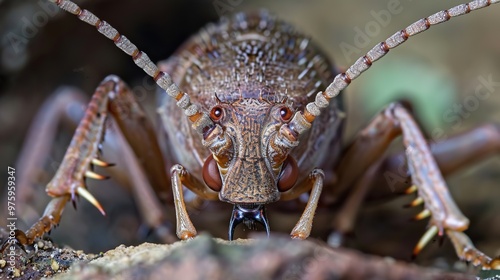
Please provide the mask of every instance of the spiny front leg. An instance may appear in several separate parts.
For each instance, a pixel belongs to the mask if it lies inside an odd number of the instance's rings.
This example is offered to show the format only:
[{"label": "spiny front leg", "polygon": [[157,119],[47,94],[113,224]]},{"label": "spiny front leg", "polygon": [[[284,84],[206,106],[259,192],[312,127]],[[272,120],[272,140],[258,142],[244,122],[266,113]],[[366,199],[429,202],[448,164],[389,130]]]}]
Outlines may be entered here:
[{"label": "spiny front leg", "polygon": [[475,266],[480,265],[485,269],[500,269],[500,259],[493,259],[489,257],[475,247],[464,232],[468,227],[469,221],[460,211],[454,202],[428,145],[409,112],[405,109],[401,107],[395,107],[393,112],[400,122],[401,128],[403,132],[403,140],[406,147],[406,154],[408,158],[408,166],[412,177],[412,181],[415,185],[418,192],[418,196],[409,206],[416,206],[425,203],[425,209],[414,218],[418,220],[431,216],[428,229],[415,248],[413,253],[415,257],[429,241],[438,233],[441,237],[445,232],[451,240],[455,248],[457,254],[462,260],[471,261]]},{"label": "spiny front leg", "polygon": [[411,203],[411,207],[421,204],[425,204],[425,209],[414,218],[417,219],[423,219],[430,216],[429,228],[417,245],[414,250],[414,255],[417,255],[426,244],[437,234],[441,236],[446,233],[452,241],[458,256],[462,259],[473,262],[474,265],[480,265],[486,269],[498,266],[498,261],[490,258],[474,247],[468,237],[463,232],[469,227],[469,221],[460,211],[450,194],[435,160],[433,157],[429,147],[416,123],[408,110],[401,106],[393,106],[392,111],[394,116],[398,121],[401,127],[410,172],[412,175],[412,181],[418,189],[418,198]]},{"label": "spiny front leg", "polygon": [[[354,228],[354,224],[358,210],[366,195],[368,200],[382,200],[396,196],[399,197],[402,192],[411,186],[411,175],[408,171],[406,165],[406,155],[402,152],[391,155],[372,165],[361,178],[357,180],[355,184],[350,190],[349,197],[342,202],[344,205],[339,212],[335,213],[336,217],[333,224],[333,228],[339,233],[334,242],[330,243],[331,245],[340,244],[345,234],[351,232]],[[434,142],[430,142],[430,149],[437,163],[441,173],[445,177],[469,165],[495,155],[500,151],[500,124],[486,124],[481,126],[451,137],[444,141]],[[415,206],[420,202],[420,198],[406,206]],[[345,179],[339,183],[345,184]],[[337,188],[339,184],[331,186]],[[329,188],[328,184],[325,188]],[[367,195],[365,191],[369,191]]]},{"label": "spiny front leg", "polygon": [[[19,234],[18,241],[24,245],[31,244],[35,238],[40,237],[59,223],[65,204],[71,199],[74,205],[76,196],[82,196],[93,204],[104,216],[104,209],[86,188],[85,180],[89,178],[94,179],[105,179],[106,177],[93,172],[92,166],[106,167],[111,165],[98,159],[101,143],[105,132],[107,117],[112,116],[116,136],[122,135],[119,139],[127,144],[121,145],[122,156],[127,159],[124,165],[128,167],[133,187],[136,193],[142,215],[151,228],[158,228],[165,220],[164,211],[159,200],[150,188],[152,184],[158,189],[168,186],[168,179],[166,175],[160,149],[151,124],[148,120],[128,87],[116,76],[109,76],[103,81],[94,94],[76,131],[60,166],[55,175],[46,188],[47,193],[55,198],[47,207],[42,218],[27,231],[25,236]],[[135,161],[141,163],[134,167],[129,163]],[[126,146],[132,149],[131,153],[126,153]],[[165,234],[165,240],[173,239]],[[126,154],[135,154],[136,158]]]},{"label": "spiny front leg", "polygon": [[421,201],[426,203],[426,211],[418,216],[418,218],[427,216],[426,212],[432,215],[431,225],[435,225],[438,229],[441,236],[445,229],[460,231],[468,229],[469,221],[461,212],[453,200],[434,158],[427,143],[413,118],[407,110],[401,106],[394,106],[393,113],[397,119],[402,131],[404,144],[406,148],[406,155],[408,159],[409,170],[412,175],[412,182],[417,186],[420,199],[415,204]]},{"label": "spiny front leg", "polygon": [[82,196],[94,205],[105,216],[105,212],[99,203],[86,188],[85,179],[89,178],[101,180],[108,178],[92,171],[91,165],[96,165],[106,167],[111,165],[98,159],[99,150],[99,146],[103,136],[104,127],[107,117],[108,100],[107,95],[110,89],[105,86],[100,86],[92,98],[86,110],[83,118],[77,128],[61,164],[53,178],[46,186],[46,191],[50,196],[54,197],[47,206],[43,215],[25,234],[19,231],[16,236],[18,241],[23,245],[31,245],[37,237],[41,237],[59,223],[62,213],[67,202],[71,200],[76,208],[76,196]]},{"label": "spiny front leg", "polygon": [[[59,128],[67,128],[74,131],[83,117],[86,106],[89,101],[86,95],[78,90],[70,87],[62,87],[56,91],[53,95],[44,102],[35,116],[26,135],[21,151],[15,165],[18,172],[18,180],[16,186],[16,201],[18,205],[23,205],[18,214],[22,220],[29,224],[31,224],[39,218],[39,214],[34,208],[35,191],[32,188],[39,183],[41,176],[44,173],[42,168],[49,155]],[[5,200],[6,206],[1,209],[7,209],[7,200]]]},{"label": "spiny front leg", "polygon": [[74,206],[76,207],[76,195],[82,196],[88,200],[105,216],[105,213],[102,207],[96,199],[87,191],[85,180],[87,178],[102,180],[108,178],[92,171],[91,165],[96,165],[106,167],[110,165],[98,159],[98,155],[104,132],[104,127],[107,117],[107,109],[109,100],[107,97],[108,91],[103,87],[99,87],[90,102],[86,110],[84,118],[81,121],[75,133],[63,159],[61,166],[46,187],[46,191],[50,196],[57,197],[68,195],[70,196]]},{"label": "spiny front leg", "polygon": [[[372,120],[370,124],[360,133],[344,155],[339,165],[335,171],[338,176],[338,181],[331,189],[327,189],[325,195],[329,195],[335,198],[344,195],[350,186],[357,182],[360,177],[375,163],[379,160],[391,142],[402,134],[409,167],[414,186],[408,190],[408,193],[418,191],[418,197],[409,206],[415,206],[424,204],[426,208],[414,218],[419,219],[431,217],[429,228],[415,248],[414,255],[418,254],[427,243],[438,233],[442,235],[446,233],[451,239],[460,258],[472,261],[475,265],[481,265],[485,268],[490,268],[495,262],[476,249],[462,231],[466,230],[469,224],[468,220],[457,207],[450,194],[443,178],[429,147],[412,115],[402,104],[394,103],[389,106]],[[356,196],[361,194],[352,194]]]}]

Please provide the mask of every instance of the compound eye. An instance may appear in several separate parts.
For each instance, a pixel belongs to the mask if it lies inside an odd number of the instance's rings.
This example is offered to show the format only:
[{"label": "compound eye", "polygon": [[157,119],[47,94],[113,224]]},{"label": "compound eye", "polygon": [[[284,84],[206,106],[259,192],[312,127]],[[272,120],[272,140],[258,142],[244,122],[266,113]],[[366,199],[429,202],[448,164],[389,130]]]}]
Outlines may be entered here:
[{"label": "compound eye", "polygon": [[295,184],[298,178],[299,172],[297,164],[294,158],[293,157],[289,155],[284,162],[283,165],[278,181],[278,189],[280,192],[284,192],[292,188]]},{"label": "compound eye", "polygon": [[223,116],[223,109],[219,106],[214,106],[211,111],[210,114],[211,119],[214,121],[219,121]]},{"label": "compound eye", "polygon": [[292,110],[288,107],[286,106],[282,106],[284,107],[281,107],[279,112],[280,114],[281,119],[284,121],[289,121],[293,115],[293,114]]},{"label": "compound eye", "polygon": [[214,191],[218,192],[221,190],[222,186],[222,180],[220,176],[219,170],[216,162],[212,155],[210,155],[206,160],[203,166],[203,171],[202,173],[203,179],[207,185],[209,187]]}]

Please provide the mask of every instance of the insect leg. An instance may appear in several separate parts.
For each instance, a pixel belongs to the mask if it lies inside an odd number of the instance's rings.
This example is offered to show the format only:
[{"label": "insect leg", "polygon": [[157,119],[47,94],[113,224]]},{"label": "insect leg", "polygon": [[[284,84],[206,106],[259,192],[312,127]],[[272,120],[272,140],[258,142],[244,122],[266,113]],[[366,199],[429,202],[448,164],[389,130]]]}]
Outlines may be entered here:
[{"label": "insect leg", "polygon": [[[356,182],[347,199],[343,201],[343,207],[336,213],[333,225],[336,234],[332,235],[332,243],[340,245],[344,234],[351,232],[353,229],[357,214],[360,206],[366,195],[366,200],[377,200],[386,199],[390,197],[398,196],[411,186],[411,177],[408,171],[406,163],[403,159],[405,153],[398,153],[377,162],[368,169],[361,179]],[[442,174],[446,176],[466,166],[499,152],[500,146],[500,127],[496,124],[486,124],[458,135],[451,137],[444,141],[430,143],[431,152],[435,159]],[[392,179],[388,183],[388,174]]]},{"label": "insect leg", "polygon": [[[150,183],[158,188],[168,186],[168,181],[160,150],[151,125],[139,105],[135,100],[132,93],[120,79],[114,76],[110,76],[98,87],[91,100],[67,150],[61,165],[52,179],[48,184],[46,188],[47,193],[55,198],[47,207],[43,216],[26,233],[25,243],[20,240],[21,244],[31,244],[36,238],[51,230],[53,226],[58,224],[65,204],[71,199],[75,203],[76,196],[82,196],[98,208],[100,212],[104,214],[104,209],[87,189],[85,182],[86,178],[97,179],[105,179],[106,177],[92,171],[91,165],[110,166],[105,162],[99,159],[100,153],[100,146],[105,133],[108,115],[112,116],[115,123],[119,128],[125,139],[139,159]],[[160,203],[154,195],[144,195],[152,192],[148,183],[140,180],[133,176],[129,178],[133,181],[138,194],[140,210],[152,227],[159,226],[164,220],[164,214]]]},{"label": "insect leg", "polygon": [[214,200],[218,198],[218,193],[212,191],[201,182],[194,177],[190,175],[188,171],[183,166],[176,164],[171,169],[171,178],[174,202],[177,222],[176,225],[176,233],[179,238],[183,240],[195,237],[197,233],[196,229],[190,219],[186,206],[183,193],[183,185],[202,198]]},{"label": "insect leg", "polygon": [[291,233],[292,238],[301,239],[306,239],[309,235],[312,228],[312,224],[315,213],[321,193],[323,186],[324,174],[322,170],[318,169],[314,169],[309,175],[309,179],[300,184],[312,184],[312,189],[305,209],[302,215],[297,223],[293,229]]},{"label": "insect leg", "polygon": [[351,233],[352,233],[358,213],[362,206],[367,194],[373,186],[372,183],[374,177],[378,174],[380,165],[382,161],[378,160],[364,173],[360,179],[356,181],[348,195],[342,202],[341,208],[335,213],[332,225],[333,232],[329,236],[328,242],[331,246],[336,247],[343,245],[345,235]]},{"label": "insect leg", "polygon": [[[38,213],[29,207],[33,204],[34,195],[35,191],[34,186],[40,182],[40,178],[43,173],[42,168],[48,157],[58,129],[59,125],[62,124],[70,129],[74,130],[83,116],[85,107],[88,102],[87,97],[81,92],[76,89],[64,87],[58,90],[49,98],[44,102],[35,116],[26,136],[18,159],[15,165],[18,173],[16,200],[17,204],[24,206],[18,212],[19,217],[27,223],[32,223],[38,219]],[[8,209],[6,205],[4,209]]]},{"label": "insect leg", "polygon": [[[453,136],[441,141],[436,141],[430,140],[430,148],[441,172],[445,177],[462,169],[463,168],[492,156],[498,154],[500,150],[500,125],[491,123],[483,125]],[[376,200],[389,198],[399,194],[411,186],[411,180],[406,163],[404,159],[404,153],[399,153],[385,158],[381,166],[380,170],[372,181],[371,191],[368,195],[368,200]]]},{"label": "insect leg", "polygon": [[[464,239],[454,238],[458,235],[462,236],[461,232],[467,229],[469,221],[460,211],[450,195],[440,171],[428,145],[415,121],[408,110],[401,104],[395,103],[390,105],[371,122],[359,135],[347,151],[338,168],[339,185],[345,184],[352,185],[356,178],[364,173],[369,165],[373,164],[384,152],[393,139],[402,134],[410,173],[412,177],[412,181],[418,191],[418,194],[426,208],[421,214],[417,215],[416,219],[431,217],[429,231],[415,249],[414,254],[418,253],[429,240],[432,233],[447,234],[455,240],[454,245],[458,252],[460,247],[469,247],[463,241]],[[491,260],[482,259],[471,259],[475,263],[479,263],[485,267],[490,266]],[[484,254],[474,249],[475,255],[479,256]],[[348,170],[349,174],[342,174],[339,170]],[[351,180],[347,184],[342,180]],[[355,166],[359,168],[348,168]],[[463,253],[458,255],[462,257]]]}]

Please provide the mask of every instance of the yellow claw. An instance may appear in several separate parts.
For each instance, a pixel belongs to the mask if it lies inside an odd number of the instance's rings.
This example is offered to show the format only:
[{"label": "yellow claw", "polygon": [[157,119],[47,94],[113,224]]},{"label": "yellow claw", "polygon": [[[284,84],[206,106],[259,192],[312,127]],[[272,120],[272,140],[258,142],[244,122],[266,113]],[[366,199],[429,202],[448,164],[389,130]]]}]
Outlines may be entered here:
[{"label": "yellow claw", "polygon": [[422,204],[424,201],[421,197],[417,197],[417,198],[413,200],[413,201],[406,205],[404,206],[407,207],[415,207]]},{"label": "yellow claw", "polygon": [[106,216],[106,214],[103,208],[99,202],[97,200],[86,188],[82,187],[78,187],[76,190],[77,193],[87,200],[99,210],[103,216]]},{"label": "yellow claw", "polygon": [[491,269],[498,270],[500,270],[500,257],[498,257],[494,259],[490,264]]},{"label": "yellow claw", "polygon": [[86,171],[85,174],[86,177],[98,180],[102,180],[110,178],[109,177],[102,175],[96,173],[91,171]]},{"label": "yellow claw", "polygon": [[103,167],[107,167],[114,166],[114,164],[110,163],[108,163],[99,159],[95,158],[93,158],[91,162],[92,162],[92,164]]},{"label": "yellow claw", "polygon": [[418,189],[416,185],[412,185],[412,186],[405,190],[405,194],[410,194],[416,192]]},{"label": "yellow claw", "polygon": [[412,257],[415,258],[429,242],[438,232],[438,228],[436,225],[432,225],[421,238],[415,247],[413,251]]},{"label": "yellow claw", "polygon": [[425,209],[414,217],[413,220],[417,221],[420,220],[424,219],[430,216],[431,214],[430,210],[426,209]]}]

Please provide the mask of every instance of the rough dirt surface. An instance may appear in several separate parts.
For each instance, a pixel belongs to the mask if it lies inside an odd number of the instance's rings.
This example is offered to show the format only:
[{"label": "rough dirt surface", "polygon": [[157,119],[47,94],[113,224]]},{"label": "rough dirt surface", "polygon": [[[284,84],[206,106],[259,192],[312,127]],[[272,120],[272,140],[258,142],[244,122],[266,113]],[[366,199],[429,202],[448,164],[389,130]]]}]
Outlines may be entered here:
[{"label": "rough dirt surface", "polygon": [[[388,258],[369,256],[347,249],[333,249],[320,242],[291,240],[288,236],[276,236],[271,238],[241,239],[231,242],[213,238],[208,235],[202,235],[190,241],[180,241],[170,245],[146,243],[136,246],[127,247],[123,245],[100,255],[87,255],[80,251],[56,248],[50,241],[39,241],[37,252],[30,256],[17,250],[15,279],[38,279],[44,277],[55,279],[211,279],[476,279],[472,275],[446,272],[435,269],[425,268]],[[14,275],[8,271],[9,264],[4,263],[0,276],[3,279]]]},{"label": "rough dirt surface", "polygon": [[[87,254],[80,250],[74,250],[70,248],[60,248],[49,240],[39,240],[33,245],[23,251],[20,247],[14,246],[15,250],[10,250],[10,246],[6,248],[0,260],[0,279],[14,278],[17,279],[39,279],[43,277],[50,277],[64,271],[68,270],[71,265],[81,262],[85,263],[93,259],[99,255]],[[2,228],[0,228],[0,240],[3,245],[9,233]]]}]

